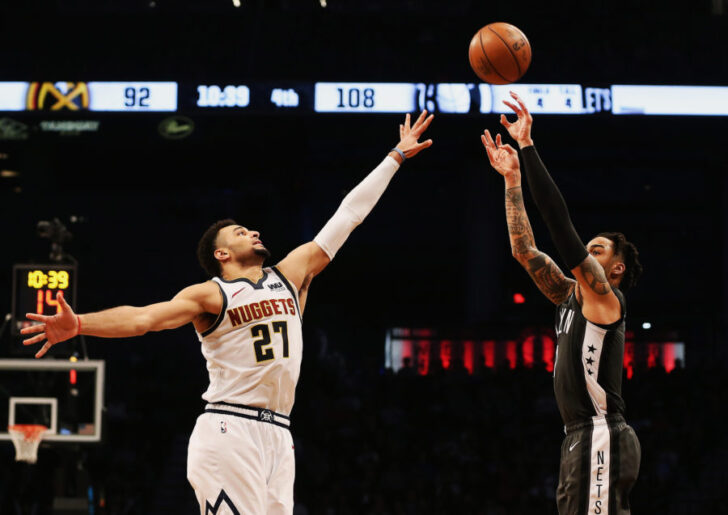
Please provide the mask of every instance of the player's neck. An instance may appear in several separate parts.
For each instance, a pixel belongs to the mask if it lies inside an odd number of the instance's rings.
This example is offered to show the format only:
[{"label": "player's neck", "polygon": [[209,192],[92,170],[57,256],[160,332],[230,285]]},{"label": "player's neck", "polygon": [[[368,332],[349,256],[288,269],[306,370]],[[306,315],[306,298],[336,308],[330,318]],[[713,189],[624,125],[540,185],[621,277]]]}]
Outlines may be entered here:
[{"label": "player's neck", "polygon": [[245,264],[237,263],[231,263],[223,267],[222,274],[222,278],[227,281],[230,281],[242,278],[247,279],[254,283],[260,280],[263,275],[262,262],[258,263]]}]

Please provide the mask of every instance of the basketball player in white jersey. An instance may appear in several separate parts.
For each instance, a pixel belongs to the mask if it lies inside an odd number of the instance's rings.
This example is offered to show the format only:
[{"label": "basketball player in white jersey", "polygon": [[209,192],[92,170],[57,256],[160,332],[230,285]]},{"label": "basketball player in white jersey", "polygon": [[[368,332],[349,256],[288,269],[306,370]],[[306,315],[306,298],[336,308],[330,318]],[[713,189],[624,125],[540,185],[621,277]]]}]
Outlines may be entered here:
[{"label": "basketball player in white jersey", "polygon": [[295,249],[274,267],[262,266],[269,254],[258,232],[228,220],[217,222],[206,231],[198,246],[198,258],[212,280],[185,288],[169,301],[141,307],[122,306],[95,313],[76,315],[59,292],[60,313],[52,317],[28,313],[27,317],[40,323],[22,330],[23,334],[40,333],[23,341],[27,346],[47,340],[35,357],[40,358],[55,344],[80,334],[112,338],[139,336],[148,332],[176,328],[191,322],[198,334],[209,372],[210,384],[203,396],[208,405],[198,419],[190,439],[188,454],[188,478],[195,491],[201,514],[292,514],[294,505],[293,490],[295,467],[293,443],[289,428],[302,354],[301,318],[310,281],[326,267],[352,231],[371,211],[401,164],[432,144],[432,140],[418,141],[433,119],[425,110],[411,127],[409,114],[400,128],[400,141],[371,173],[345,197],[337,211],[313,240]]}]

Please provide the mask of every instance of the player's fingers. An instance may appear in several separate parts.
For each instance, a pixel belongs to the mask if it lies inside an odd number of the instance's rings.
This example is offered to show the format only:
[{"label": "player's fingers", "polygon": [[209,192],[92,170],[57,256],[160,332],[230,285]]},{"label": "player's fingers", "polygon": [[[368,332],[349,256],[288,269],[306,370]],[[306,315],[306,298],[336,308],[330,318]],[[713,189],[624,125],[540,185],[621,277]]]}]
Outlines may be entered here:
[{"label": "player's fingers", "polygon": [[481,139],[485,147],[489,152],[491,145],[490,135],[488,131],[488,130],[485,130],[481,136]]},{"label": "player's fingers", "polygon": [[27,339],[23,341],[23,345],[32,345],[40,342],[47,338],[45,332],[44,332],[31,338]]},{"label": "player's fingers", "polygon": [[519,95],[518,96],[515,92],[511,92],[512,99],[513,97],[519,105],[521,109],[527,113],[528,113],[528,110],[524,102]]},{"label": "player's fingers", "polygon": [[502,145],[502,140],[501,135],[499,132],[496,136],[496,138],[495,142],[497,147],[500,148]]},{"label": "player's fingers", "polygon": [[507,152],[512,155],[517,153],[515,149],[509,144],[506,144],[501,147],[502,148],[506,149]]},{"label": "player's fingers", "polygon": [[487,130],[482,138],[484,144],[486,149],[487,155],[491,164],[495,163],[496,153],[496,149],[495,144],[489,132]]},{"label": "player's fingers", "polygon": [[25,335],[26,334],[32,334],[40,332],[43,332],[45,329],[45,324],[38,324],[30,326],[21,329],[20,333]]},{"label": "player's fingers", "polygon": [[481,135],[481,140],[485,148],[488,159],[492,167],[494,163],[494,159],[492,154],[491,149],[484,135]]},{"label": "player's fingers", "polygon": [[35,355],[36,358],[39,358],[46,354],[46,352],[53,346],[48,341]]},{"label": "player's fingers", "polygon": [[493,147],[484,136],[480,136],[480,141],[482,141],[485,148],[485,152],[488,156],[488,162],[489,160],[491,165],[496,162],[495,161],[495,150]]},{"label": "player's fingers", "polygon": [[[417,134],[418,136],[424,133],[431,123],[434,117],[434,114],[431,114],[420,123],[418,119],[418,123],[421,125],[418,127]],[[423,111],[423,113],[427,113],[427,111]]]},{"label": "player's fingers", "polygon": [[503,103],[513,110],[520,118],[521,113],[521,109],[514,104],[508,101],[504,100]]},{"label": "player's fingers", "polygon": [[404,136],[404,128],[402,124],[400,124],[399,127],[399,132],[400,138],[401,140]]},{"label": "player's fingers", "polygon": [[487,145],[491,147],[491,149],[495,149],[495,142],[494,142],[490,133],[487,129],[484,132],[485,138]]},{"label": "player's fingers", "polygon": [[415,148],[418,151],[431,146],[433,142],[431,139],[428,139],[418,144]]},{"label": "player's fingers", "polygon": [[501,114],[500,118],[500,122],[504,127],[508,129],[512,124],[512,123],[508,121],[506,116],[504,115],[506,114]]},{"label": "player's fingers", "polygon": [[410,120],[410,115],[411,114],[407,113],[405,119],[405,128],[406,132],[409,132],[411,129]]},{"label": "player's fingers", "polygon": [[419,127],[422,123],[424,119],[427,114],[427,110],[423,110],[418,117],[415,123],[414,127]]},{"label": "player's fingers", "polygon": [[70,307],[65,300],[64,295],[62,291],[59,291],[57,295],[57,299],[60,303],[64,311],[70,311],[71,309]]},{"label": "player's fingers", "polygon": [[30,319],[31,320],[39,321],[44,323],[48,322],[51,318],[50,316],[41,315],[36,313],[26,313],[26,318]]}]

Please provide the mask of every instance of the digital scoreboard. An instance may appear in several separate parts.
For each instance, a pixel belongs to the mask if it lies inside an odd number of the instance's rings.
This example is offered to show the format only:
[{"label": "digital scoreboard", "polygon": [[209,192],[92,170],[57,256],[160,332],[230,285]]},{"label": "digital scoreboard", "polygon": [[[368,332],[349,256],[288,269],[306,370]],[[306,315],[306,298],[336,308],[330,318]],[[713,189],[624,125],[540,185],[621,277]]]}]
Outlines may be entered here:
[{"label": "digital scoreboard", "polygon": [[77,277],[75,265],[55,264],[16,264],[13,268],[13,292],[12,323],[11,330],[14,335],[19,335],[21,329],[38,323],[26,318],[26,313],[34,313],[51,316],[59,313],[61,309],[57,296],[62,291],[66,302],[73,307],[75,306],[76,283]]},{"label": "digital scoreboard", "polygon": [[539,84],[516,83],[502,86],[478,83],[246,81],[191,83],[140,81],[114,82],[0,82],[0,112],[36,112],[66,114],[84,112],[155,113],[174,112],[188,115],[205,112],[266,114],[293,113],[313,115],[343,113],[415,113],[423,109],[437,113],[478,116],[491,113],[509,113],[510,109],[501,102],[508,98],[511,90],[518,93],[534,114],[585,115],[604,113],[615,115],[671,115],[728,116],[728,86],[714,86]]}]

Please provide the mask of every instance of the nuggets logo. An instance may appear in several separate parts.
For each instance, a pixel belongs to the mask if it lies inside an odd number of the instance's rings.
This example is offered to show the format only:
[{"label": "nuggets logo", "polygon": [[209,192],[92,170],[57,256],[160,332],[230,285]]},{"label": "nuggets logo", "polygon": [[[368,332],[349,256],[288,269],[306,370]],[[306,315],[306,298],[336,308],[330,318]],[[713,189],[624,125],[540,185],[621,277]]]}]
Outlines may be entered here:
[{"label": "nuggets logo", "polygon": [[29,87],[26,99],[26,110],[48,110],[53,111],[68,110],[75,111],[88,109],[89,105],[89,96],[88,87],[85,82],[32,82]]},{"label": "nuggets logo", "polygon": [[270,317],[274,315],[288,314],[292,315],[296,315],[296,308],[293,299],[269,299],[226,310],[233,327],[244,325],[254,320],[258,320]]}]

